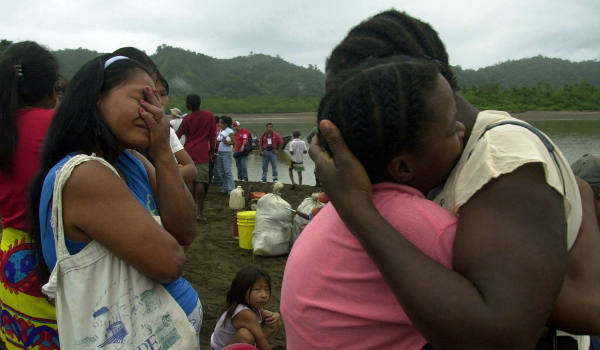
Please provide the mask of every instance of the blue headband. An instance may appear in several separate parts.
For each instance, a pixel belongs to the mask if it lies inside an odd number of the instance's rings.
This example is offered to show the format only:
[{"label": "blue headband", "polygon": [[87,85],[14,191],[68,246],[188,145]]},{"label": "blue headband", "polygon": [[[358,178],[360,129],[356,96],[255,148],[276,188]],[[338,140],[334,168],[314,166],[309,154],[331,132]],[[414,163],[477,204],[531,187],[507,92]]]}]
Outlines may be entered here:
[{"label": "blue headband", "polygon": [[104,65],[104,69],[105,69],[110,66],[110,65],[116,61],[126,59],[130,59],[129,57],[123,56],[114,56],[105,61]]}]

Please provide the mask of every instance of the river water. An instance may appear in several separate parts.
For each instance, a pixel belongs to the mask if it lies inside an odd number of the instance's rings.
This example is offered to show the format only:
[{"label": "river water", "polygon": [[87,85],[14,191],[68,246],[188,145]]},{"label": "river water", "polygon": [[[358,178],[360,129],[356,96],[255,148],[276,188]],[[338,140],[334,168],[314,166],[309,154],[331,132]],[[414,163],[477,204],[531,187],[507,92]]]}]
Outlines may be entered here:
[{"label": "river water", "polygon": [[[537,120],[529,122],[549,136],[560,149],[568,160],[572,163],[585,153],[600,153],[600,120],[577,120],[565,119],[563,120]],[[270,119],[266,117],[259,120],[253,120],[243,121],[243,126],[247,128],[250,132],[255,131],[260,135],[264,130],[265,121],[272,121],[275,125],[275,131],[284,136],[289,135],[296,130],[301,131],[301,138],[306,142],[306,135],[311,131],[316,123],[303,119],[296,122],[287,120],[283,122],[274,118]],[[254,151],[248,158],[249,181],[260,181],[262,173],[262,157],[259,156],[258,151]],[[279,180],[285,183],[291,183],[288,173],[289,165],[289,158],[281,151],[278,158],[278,166]],[[314,164],[307,154],[304,161],[306,169],[303,173],[303,183],[309,185],[315,185]],[[234,162],[233,169],[234,178],[236,178],[236,168]],[[269,167],[268,181],[271,181],[271,171]],[[297,182],[297,174],[294,174]]]}]

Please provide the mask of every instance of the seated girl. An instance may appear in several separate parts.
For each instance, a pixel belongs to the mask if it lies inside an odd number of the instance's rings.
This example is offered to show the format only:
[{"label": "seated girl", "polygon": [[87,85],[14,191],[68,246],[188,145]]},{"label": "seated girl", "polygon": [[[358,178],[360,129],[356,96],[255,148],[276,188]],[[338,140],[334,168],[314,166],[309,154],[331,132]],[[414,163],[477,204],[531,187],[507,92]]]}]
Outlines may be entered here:
[{"label": "seated girl", "polygon": [[[373,186],[373,201],[380,214],[405,237],[405,249],[417,250],[422,258],[435,260],[442,269],[452,269],[452,251],[457,225],[457,217],[424,197],[428,191],[444,182],[462,152],[464,126],[455,119],[456,108],[452,90],[434,62],[404,57],[395,57],[382,60],[371,60],[339,77],[319,105],[318,120],[330,119],[341,131],[349,147],[366,169]],[[363,247],[340,218],[332,205],[328,204],[308,225],[294,245],[287,262],[282,286],[281,311],[286,330],[287,348],[292,349],[323,348],[393,348],[416,349],[424,346],[428,341],[411,320],[413,310],[404,308],[404,300],[397,299],[380,272]],[[422,283],[417,279],[406,279],[408,285]],[[413,264],[421,264],[418,258]],[[411,298],[421,297],[415,293]]]},{"label": "seated girl", "polygon": [[219,350],[231,344],[243,343],[255,345],[260,349],[270,349],[269,341],[280,329],[280,314],[264,309],[270,298],[271,294],[271,278],[266,272],[254,265],[250,265],[238,271],[226,296],[226,305],[223,312],[216,325],[211,337],[211,347],[215,350]]}]

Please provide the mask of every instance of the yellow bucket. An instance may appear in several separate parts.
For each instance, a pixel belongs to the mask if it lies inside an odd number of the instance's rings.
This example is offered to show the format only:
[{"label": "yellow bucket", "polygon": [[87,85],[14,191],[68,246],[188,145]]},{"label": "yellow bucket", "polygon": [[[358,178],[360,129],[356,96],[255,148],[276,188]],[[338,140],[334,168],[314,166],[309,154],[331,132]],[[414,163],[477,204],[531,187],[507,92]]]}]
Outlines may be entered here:
[{"label": "yellow bucket", "polygon": [[252,250],[252,235],[255,225],[256,211],[243,211],[237,213],[237,219],[239,238],[239,246],[243,249]]}]

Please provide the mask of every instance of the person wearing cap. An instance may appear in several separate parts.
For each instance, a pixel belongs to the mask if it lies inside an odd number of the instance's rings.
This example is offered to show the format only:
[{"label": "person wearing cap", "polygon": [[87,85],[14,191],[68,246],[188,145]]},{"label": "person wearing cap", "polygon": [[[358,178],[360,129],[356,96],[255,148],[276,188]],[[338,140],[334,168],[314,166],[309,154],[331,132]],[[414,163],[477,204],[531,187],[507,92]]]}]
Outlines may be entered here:
[{"label": "person wearing cap", "polygon": [[240,122],[236,120],[232,123],[235,133],[235,137],[236,143],[234,152],[234,156],[236,164],[237,172],[237,181],[248,181],[247,161],[248,153],[244,151],[245,146],[249,144],[250,140],[249,131],[245,128],[241,127]]}]

